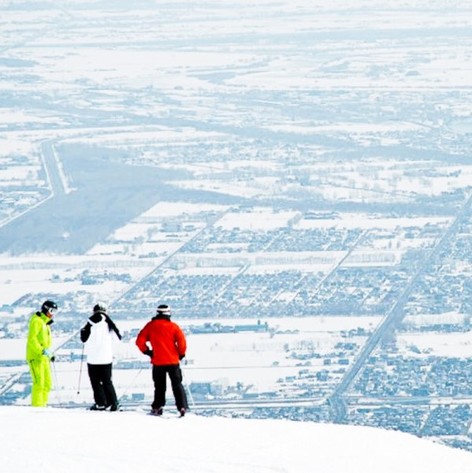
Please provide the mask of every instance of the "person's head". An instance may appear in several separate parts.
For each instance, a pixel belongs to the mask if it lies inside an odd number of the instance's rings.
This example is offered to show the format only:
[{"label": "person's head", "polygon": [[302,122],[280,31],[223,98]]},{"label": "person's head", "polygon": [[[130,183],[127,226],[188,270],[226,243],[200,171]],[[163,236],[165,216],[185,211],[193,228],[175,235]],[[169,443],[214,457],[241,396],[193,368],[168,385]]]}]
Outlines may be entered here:
[{"label": "person's head", "polygon": [[163,317],[170,318],[171,314],[171,312],[170,307],[166,304],[160,304],[157,309],[156,315],[160,317]]},{"label": "person's head", "polygon": [[41,312],[50,318],[52,318],[58,307],[56,303],[50,300],[47,300],[42,304],[41,308]]},{"label": "person's head", "polygon": [[106,314],[107,312],[107,308],[106,304],[102,302],[98,302],[93,308],[93,313],[95,314],[99,313],[102,314]]}]

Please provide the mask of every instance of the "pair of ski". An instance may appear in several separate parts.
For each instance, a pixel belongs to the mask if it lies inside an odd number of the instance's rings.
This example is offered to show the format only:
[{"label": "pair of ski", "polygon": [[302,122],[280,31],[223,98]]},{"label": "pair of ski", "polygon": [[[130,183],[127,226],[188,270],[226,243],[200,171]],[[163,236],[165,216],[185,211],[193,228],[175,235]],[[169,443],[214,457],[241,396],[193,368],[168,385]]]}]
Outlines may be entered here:
[{"label": "pair of ski", "polygon": [[[176,412],[176,416],[175,416],[169,412],[165,412],[162,408],[160,409],[151,409],[151,411],[147,411],[147,414],[154,417],[169,418],[176,418],[174,417],[180,418],[184,417],[186,413],[185,408],[180,411]],[[128,409],[121,406],[114,412],[146,412],[142,409]],[[88,408],[87,410],[94,412],[110,412],[110,409],[92,409]]]},{"label": "pair of ski", "polygon": [[[165,414],[162,408],[157,408],[159,409],[151,409],[151,412],[150,410],[149,415],[156,417],[169,417],[169,415]],[[186,413],[186,410],[187,409],[183,408],[179,411],[178,412],[178,418],[180,418],[184,417]]]}]

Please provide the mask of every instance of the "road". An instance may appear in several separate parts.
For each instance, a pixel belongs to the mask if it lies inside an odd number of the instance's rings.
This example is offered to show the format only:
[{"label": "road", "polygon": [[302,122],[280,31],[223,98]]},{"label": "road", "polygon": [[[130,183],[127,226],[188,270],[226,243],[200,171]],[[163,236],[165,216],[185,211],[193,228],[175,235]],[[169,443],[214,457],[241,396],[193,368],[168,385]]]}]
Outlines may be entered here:
[{"label": "road", "polygon": [[58,166],[59,164],[56,158],[56,154],[54,148],[54,141],[43,141],[41,145],[41,155],[44,164],[45,170],[49,183],[51,191],[51,196],[55,196],[61,199],[65,194],[66,184],[63,180],[63,178]]}]

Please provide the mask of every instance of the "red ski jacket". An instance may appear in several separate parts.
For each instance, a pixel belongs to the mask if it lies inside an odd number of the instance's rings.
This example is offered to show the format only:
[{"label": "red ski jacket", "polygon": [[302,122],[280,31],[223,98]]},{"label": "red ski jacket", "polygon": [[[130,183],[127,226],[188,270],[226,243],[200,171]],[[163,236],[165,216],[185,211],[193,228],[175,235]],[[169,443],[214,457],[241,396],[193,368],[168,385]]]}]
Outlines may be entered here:
[{"label": "red ski jacket", "polygon": [[184,333],[178,325],[167,318],[156,317],[147,323],[137,336],[136,343],[141,352],[146,354],[151,348],[152,352],[151,364],[155,365],[166,365],[179,364],[180,359],[184,357],[186,352],[186,341]]}]

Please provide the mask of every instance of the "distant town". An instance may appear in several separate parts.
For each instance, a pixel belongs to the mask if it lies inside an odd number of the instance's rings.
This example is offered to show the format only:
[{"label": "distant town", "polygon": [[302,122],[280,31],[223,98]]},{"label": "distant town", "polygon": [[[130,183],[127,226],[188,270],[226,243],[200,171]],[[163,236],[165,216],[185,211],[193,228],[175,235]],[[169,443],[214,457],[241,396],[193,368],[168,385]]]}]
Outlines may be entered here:
[{"label": "distant town", "polygon": [[[188,337],[189,349],[182,366],[192,411],[198,414],[354,424],[400,430],[472,452],[472,180],[470,104],[472,87],[464,66],[470,54],[470,16],[434,5],[418,20],[412,1],[398,7],[390,20],[373,6],[351,10],[351,28],[338,24],[339,7],[322,8],[306,22],[304,10],[285,1],[268,16],[258,15],[268,31],[261,36],[247,21],[235,22],[203,1],[206,12],[187,17],[185,3],[160,5],[167,19],[145,2],[125,10],[110,0],[100,2],[110,10],[98,16],[75,0],[63,9],[27,1],[2,11],[9,25],[0,59],[0,76],[3,84],[0,129],[0,405],[29,405],[31,382],[23,354],[28,318],[48,298],[60,306],[53,328],[55,347],[53,406],[84,409],[92,401],[78,332],[97,301],[104,301],[125,337],[115,348],[114,379],[123,409],[149,407],[152,390],[148,360],[135,348],[135,336],[161,303],[167,303]],[[244,18],[247,4],[235,2],[231,10]],[[290,32],[270,26],[285,24],[289,14]]]}]

